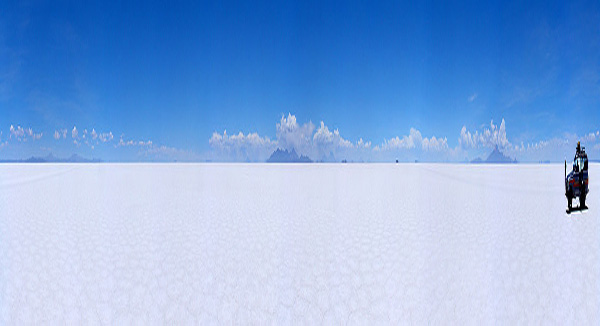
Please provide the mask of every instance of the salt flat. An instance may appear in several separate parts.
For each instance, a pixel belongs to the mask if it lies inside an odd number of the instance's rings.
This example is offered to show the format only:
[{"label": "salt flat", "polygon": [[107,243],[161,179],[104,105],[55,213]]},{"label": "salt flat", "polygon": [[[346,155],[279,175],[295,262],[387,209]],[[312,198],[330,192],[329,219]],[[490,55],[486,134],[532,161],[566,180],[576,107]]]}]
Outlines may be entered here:
[{"label": "salt flat", "polygon": [[600,180],[600,164],[591,164],[589,210],[566,215],[562,165],[343,164],[275,165],[247,164],[1,164],[0,169],[0,324],[340,324],[394,324],[403,323],[460,324],[503,323],[599,324],[600,318]]}]

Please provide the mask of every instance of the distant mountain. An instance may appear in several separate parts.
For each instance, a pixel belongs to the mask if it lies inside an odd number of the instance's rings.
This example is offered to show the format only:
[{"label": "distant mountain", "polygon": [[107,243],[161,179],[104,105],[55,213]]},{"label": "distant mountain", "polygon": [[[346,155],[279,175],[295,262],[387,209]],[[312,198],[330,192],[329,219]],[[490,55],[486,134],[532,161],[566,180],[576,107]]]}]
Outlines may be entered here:
[{"label": "distant mountain", "polygon": [[291,151],[278,149],[272,153],[267,162],[272,163],[310,163],[313,161],[308,157],[303,155],[299,156],[293,148]]},{"label": "distant mountain", "polygon": [[55,157],[51,152],[50,154],[44,157],[35,157],[33,156],[27,159],[15,160],[0,160],[0,162],[5,163],[98,163],[103,161],[97,158],[91,159],[87,159],[76,154],[74,154],[68,158],[59,158]]},{"label": "distant mountain", "polygon": [[[101,162],[103,161],[97,158],[89,159],[80,156],[76,154],[73,154],[72,156],[67,159],[61,162],[67,162],[86,163],[96,163]],[[58,159],[57,160],[56,162],[60,162],[62,160]]]},{"label": "distant mountain", "polygon": [[491,152],[485,161],[480,158],[477,158],[471,161],[471,163],[502,163],[500,164],[507,163],[517,163],[516,159],[513,159],[508,156],[504,154],[499,150],[498,146],[495,146],[494,150]]},{"label": "distant mountain", "polygon": [[317,162],[324,163],[332,163],[337,162],[337,161],[332,151],[331,153],[330,151],[329,155],[323,155],[320,161]]},{"label": "distant mountain", "polygon": [[494,150],[490,154],[486,160],[486,163],[516,163],[516,159],[513,159],[503,154],[498,148],[498,146],[495,146]]}]

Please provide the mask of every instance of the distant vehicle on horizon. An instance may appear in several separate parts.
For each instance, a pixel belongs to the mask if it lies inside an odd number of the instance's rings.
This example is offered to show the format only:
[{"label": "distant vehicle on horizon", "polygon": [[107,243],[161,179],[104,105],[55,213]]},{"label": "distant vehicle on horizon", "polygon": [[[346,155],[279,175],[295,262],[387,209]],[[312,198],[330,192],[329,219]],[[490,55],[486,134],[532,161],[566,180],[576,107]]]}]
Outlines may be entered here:
[{"label": "distant vehicle on horizon", "polygon": [[565,195],[567,198],[568,208],[568,212],[570,212],[572,208],[572,199],[579,197],[579,209],[583,209],[587,208],[585,204],[587,195],[589,191],[588,162],[587,155],[585,151],[585,147],[581,147],[578,141],[575,156],[573,160],[573,169],[567,176],[566,167],[566,159],[565,162]]}]

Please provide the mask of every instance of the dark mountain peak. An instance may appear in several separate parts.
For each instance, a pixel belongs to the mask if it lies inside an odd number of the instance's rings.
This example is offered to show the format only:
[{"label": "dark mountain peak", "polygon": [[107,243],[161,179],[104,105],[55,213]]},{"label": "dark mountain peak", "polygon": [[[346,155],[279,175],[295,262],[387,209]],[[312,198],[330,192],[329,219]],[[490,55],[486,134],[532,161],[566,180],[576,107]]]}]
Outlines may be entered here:
[{"label": "dark mountain peak", "polygon": [[272,163],[292,163],[296,162],[307,163],[313,162],[308,157],[303,155],[299,156],[293,147],[291,151],[284,149],[277,148],[271,155],[267,161],[267,162]]},{"label": "dark mountain peak", "polygon": [[485,162],[488,163],[514,163],[517,161],[507,156],[501,152],[497,145],[496,145],[494,149],[490,154],[486,160]]},{"label": "dark mountain peak", "polygon": [[488,156],[486,160],[482,160],[484,159],[478,157],[471,161],[471,163],[477,163],[475,164],[482,163],[517,163],[516,159],[513,159],[501,152],[498,146],[499,145],[495,145],[494,149]]}]

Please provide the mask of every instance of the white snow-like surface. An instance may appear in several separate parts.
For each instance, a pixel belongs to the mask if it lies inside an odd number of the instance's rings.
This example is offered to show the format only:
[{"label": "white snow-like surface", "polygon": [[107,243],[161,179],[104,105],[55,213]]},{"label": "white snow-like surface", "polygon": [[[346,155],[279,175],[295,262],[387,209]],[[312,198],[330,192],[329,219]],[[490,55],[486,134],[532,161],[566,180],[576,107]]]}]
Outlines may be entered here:
[{"label": "white snow-like surface", "polygon": [[305,165],[225,164],[1,164],[0,169],[0,324],[331,324],[465,324],[493,323],[598,324],[600,320],[600,222],[599,217],[600,165],[590,166],[591,186],[587,211],[566,215],[562,165],[310,164]]}]

